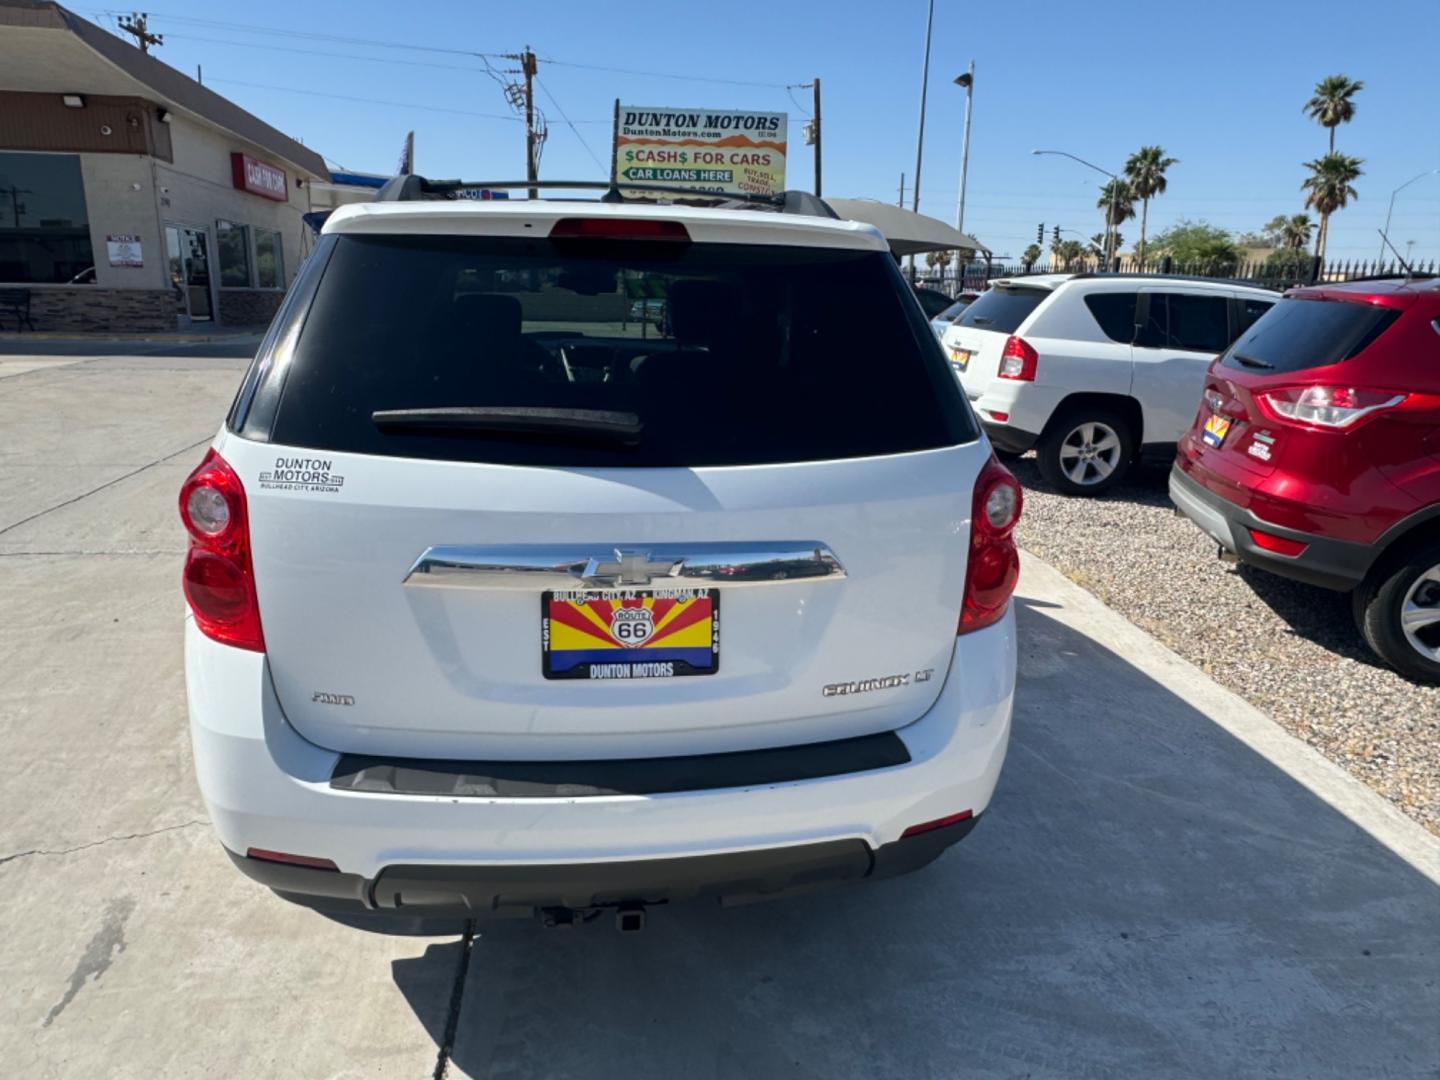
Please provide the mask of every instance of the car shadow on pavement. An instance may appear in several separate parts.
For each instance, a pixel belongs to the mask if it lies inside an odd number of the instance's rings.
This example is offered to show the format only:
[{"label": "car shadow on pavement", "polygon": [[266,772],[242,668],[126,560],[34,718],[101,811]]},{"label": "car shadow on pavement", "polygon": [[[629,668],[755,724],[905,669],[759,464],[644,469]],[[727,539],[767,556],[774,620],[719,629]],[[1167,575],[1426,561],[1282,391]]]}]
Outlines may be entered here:
[{"label": "car shadow on pavement", "polygon": [[[1010,756],[991,810],[967,840],[917,875],[809,897],[731,909],[692,906],[652,910],[647,931],[621,936],[607,919],[573,931],[545,931],[533,924],[480,924],[454,1026],[451,1077],[839,1077],[1378,1076],[1426,1076],[1439,1059],[1440,888],[1350,819],[1116,653],[1020,600],[1021,676]],[[449,943],[395,964],[395,981],[415,1005],[423,967],[457,961],[463,946]],[[446,1026],[422,1015],[439,1043]]]},{"label": "car shadow on pavement", "polygon": [[1309,585],[1272,574],[1260,569],[1240,564],[1235,569],[1258,599],[1271,609],[1289,628],[1289,632],[1310,641],[1335,654],[1379,670],[1390,671],[1367,646],[1354,621],[1351,594]]}]

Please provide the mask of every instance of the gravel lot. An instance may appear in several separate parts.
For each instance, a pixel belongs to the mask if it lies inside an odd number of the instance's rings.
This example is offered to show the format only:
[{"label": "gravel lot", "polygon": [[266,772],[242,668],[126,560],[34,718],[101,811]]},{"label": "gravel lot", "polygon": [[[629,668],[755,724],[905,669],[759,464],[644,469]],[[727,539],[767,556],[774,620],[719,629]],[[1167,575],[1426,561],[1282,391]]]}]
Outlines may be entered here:
[{"label": "gravel lot", "polygon": [[1125,484],[1099,499],[1073,499],[1058,494],[1042,480],[1032,456],[1007,462],[1025,487],[1024,513],[1018,532],[1021,543],[1299,737],[1354,774],[1435,833],[1440,834],[1440,688],[1418,687],[1382,666],[1370,654],[1352,623],[1348,596],[1296,583],[1254,569],[1230,567],[1217,559],[1215,545],[1184,518],[1175,515],[1167,493],[1168,469],[1138,469]]}]

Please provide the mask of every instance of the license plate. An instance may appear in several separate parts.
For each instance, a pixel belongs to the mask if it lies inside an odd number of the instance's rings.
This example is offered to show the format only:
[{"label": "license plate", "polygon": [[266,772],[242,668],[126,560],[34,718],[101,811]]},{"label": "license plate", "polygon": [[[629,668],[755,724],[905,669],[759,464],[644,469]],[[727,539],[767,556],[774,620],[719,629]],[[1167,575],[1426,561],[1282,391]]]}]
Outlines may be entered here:
[{"label": "license plate", "polygon": [[971,351],[957,348],[952,348],[950,351],[950,360],[953,366],[957,371],[962,372],[966,371],[972,355]]},{"label": "license plate", "polygon": [[546,679],[626,680],[715,674],[719,665],[719,593],[716,589],[674,589],[645,590],[547,591],[542,594],[542,673]]},{"label": "license plate", "polygon": [[1202,437],[1205,444],[1212,447],[1218,448],[1222,445],[1231,426],[1231,420],[1213,413],[1207,420],[1202,433]]}]

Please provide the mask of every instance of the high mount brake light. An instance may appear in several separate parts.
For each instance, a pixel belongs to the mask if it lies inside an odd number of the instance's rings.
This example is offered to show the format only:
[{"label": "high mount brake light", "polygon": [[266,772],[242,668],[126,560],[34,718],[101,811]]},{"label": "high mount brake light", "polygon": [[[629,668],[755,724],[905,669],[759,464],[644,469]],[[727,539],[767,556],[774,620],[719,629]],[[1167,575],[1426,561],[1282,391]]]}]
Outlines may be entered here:
[{"label": "high mount brake light", "polygon": [[1407,398],[1406,394],[1344,387],[1313,386],[1280,388],[1258,392],[1255,397],[1273,418],[1301,425],[1335,430],[1349,428],[1371,414],[1401,405]]},{"label": "high mount brake light", "polygon": [[190,539],[182,579],[185,596],[201,632],[215,641],[261,653],[265,649],[250,551],[247,506],[242,482],[224,459],[212,448],[183,484],[179,496],[179,512]]},{"label": "high mount brake light", "polygon": [[556,220],[549,233],[549,239],[597,239],[688,242],[690,238],[688,231],[682,223],[668,220],[601,217],[588,218],[567,218]]},{"label": "high mount brake light", "polygon": [[1038,352],[1022,338],[1012,335],[1007,340],[1003,349],[998,372],[998,378],[1020,381],[1035,381],[1038,364]]},{"label": "high mount brake light", "polygon": [[992,454],[976,479],[973,496],[969,552],[960,618],[956,634],[963,634],[992,625],[1004,616],[1018,581],[1020,558],[1012,535],[1023,506],[1023,491],[1013,476]]}]

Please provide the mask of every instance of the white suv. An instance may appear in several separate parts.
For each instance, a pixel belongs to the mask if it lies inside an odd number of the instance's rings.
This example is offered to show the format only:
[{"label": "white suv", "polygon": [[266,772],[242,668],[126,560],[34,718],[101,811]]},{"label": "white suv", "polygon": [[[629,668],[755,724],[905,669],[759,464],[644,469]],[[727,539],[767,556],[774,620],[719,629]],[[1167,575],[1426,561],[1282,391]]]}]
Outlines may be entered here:
[{"label": "white suv", "polygon": [[1052,485],[1069,494],[1097,494],[1117,482],[1140,453],[1173,458],[1176,443],[1192,422],[1210,362],[1280,297],[1271,291],[1231,281],[1147,275],[1032,275],[998,280],[943,334],[943,345],[992,442],[1003,451],[1021,453],[1036,447],[1040,471]]},{"label": "white suv", "polygon": [[915,869],[966,834],[990,802],[1007,748],[1017,656],[1012,610],[1020,488],[996,460],[880,234],[866,225],[780,212],[571,201],[449,202],[432,199],[348,206],[334,213],[263,344],[214,443],[179,495],[190,547],[184,571],[188,700],[197,777],[217,835],[242,871],[290,898],[332,911],[435,916],[541,913],[555,923],[616,909],[631,928],[649,905],[701,896],[736,901]]}]

